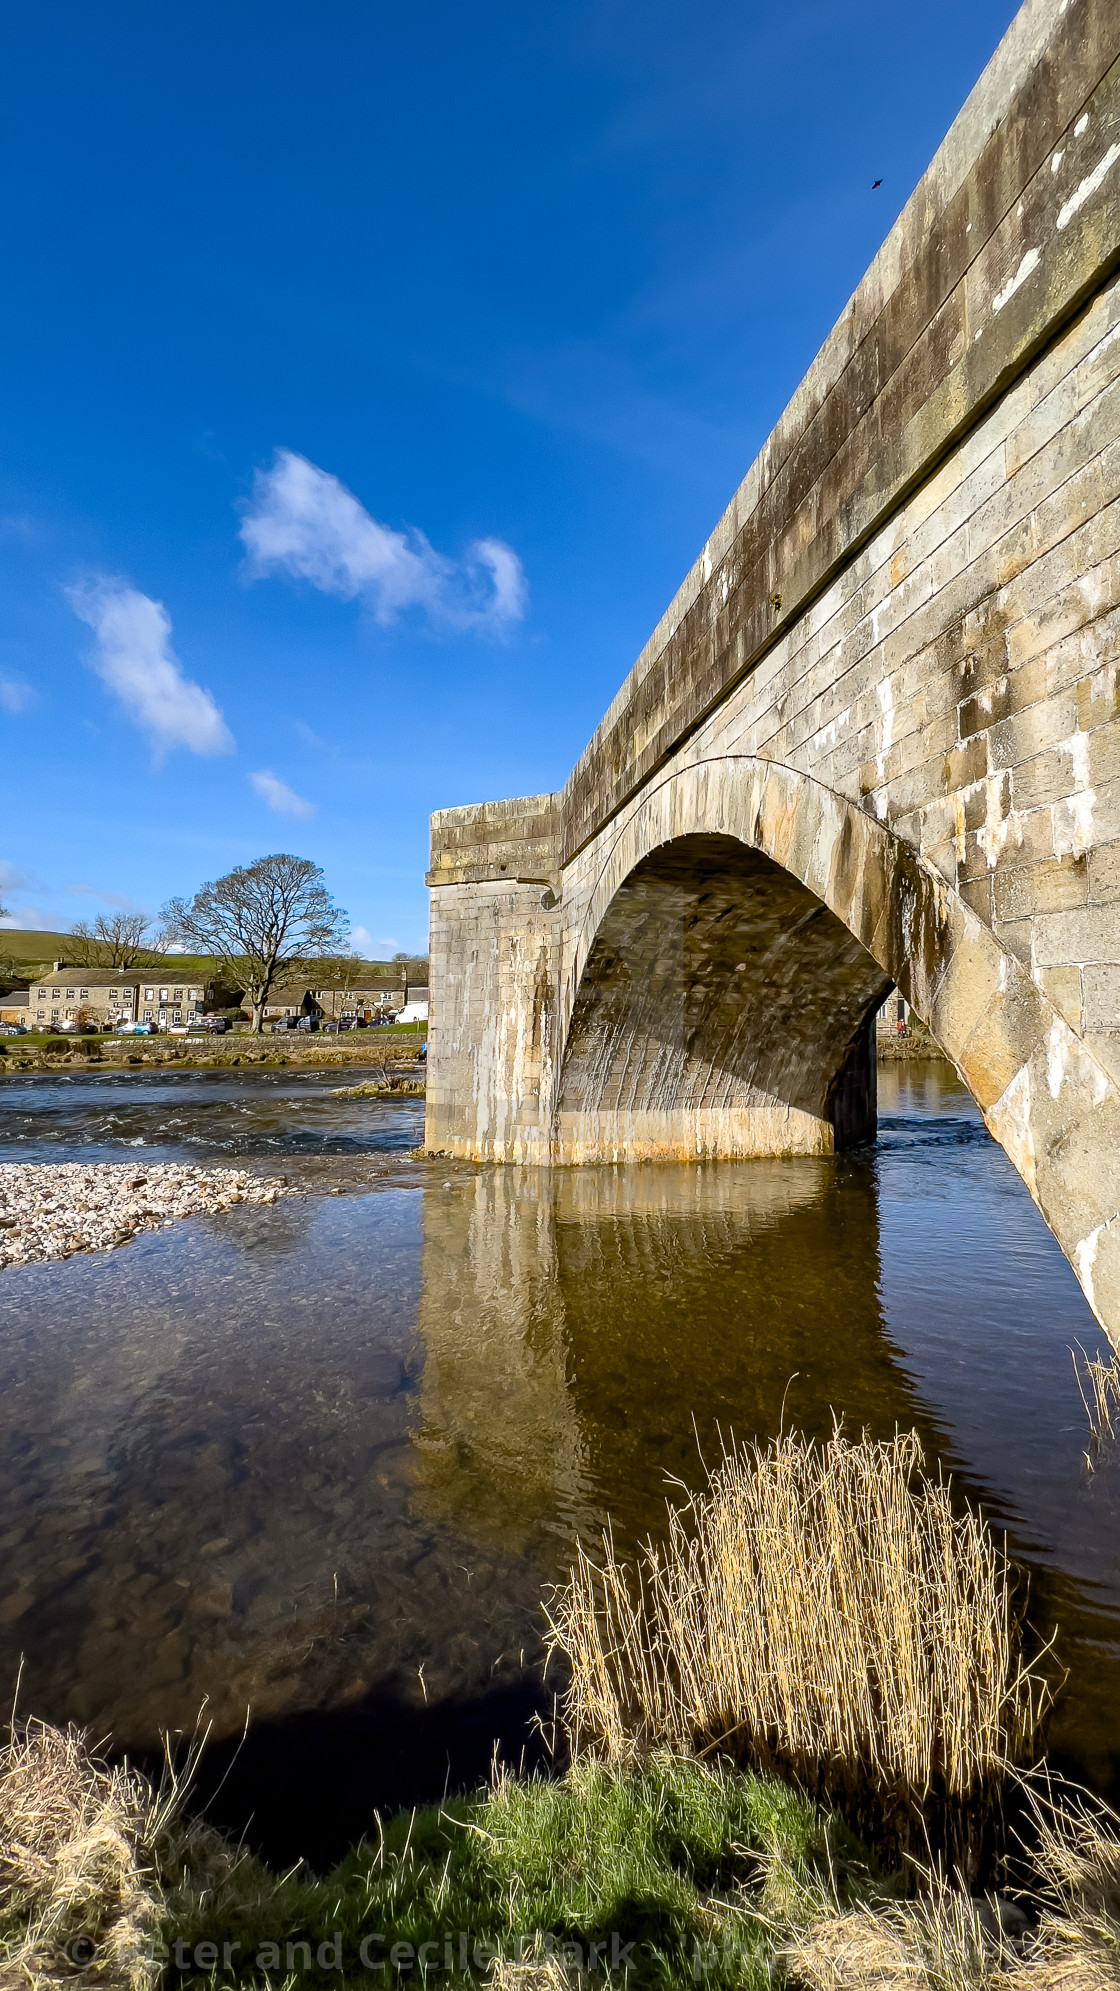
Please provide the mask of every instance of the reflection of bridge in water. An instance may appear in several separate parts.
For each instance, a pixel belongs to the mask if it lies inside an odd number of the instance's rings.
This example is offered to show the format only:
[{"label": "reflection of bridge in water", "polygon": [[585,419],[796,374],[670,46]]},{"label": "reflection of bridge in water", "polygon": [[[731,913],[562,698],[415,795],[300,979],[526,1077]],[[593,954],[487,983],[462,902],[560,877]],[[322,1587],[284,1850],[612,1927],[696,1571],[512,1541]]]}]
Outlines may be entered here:
[{"label": "reflection of bridge in water", "polygon": [[442,811],[433,818],[428,1146],[460,1155],[526,1162],[830,1152],[866,1137],[875,1118],[870,1019],[894,983],[952,1059],[1067,1255],[1100,1322],[1120,1335],[1120,693],[1120,11],[1101,0],[1028,0],[560,793]]},{"label": "reflection of bridge in water", "polygon": [[425,1351],[416,1446],[420,1509],[454,1521],[470,1537],[563,1560],[575,1532],[594,1534],[608,1514],[625,1537],[656,1527],[663,1516],[668,1474],[695,1485],[700,1477],[698,1442],[709,1459],[719,1451],[719,1430],[745,1440],[777,1429],[785,1400],[788,1420],[816,1434],[831,1429],[833,1409],[883,1435],[917,1420],[915,1404],[883,1333],[878,1292],[877,1206],[871,1171],[857,1164],[840,1179],[834,1162],[805,1158],[794,1162],[624,1170],[488,1170],[444,1196],[426,1196],[418,1327]]}]

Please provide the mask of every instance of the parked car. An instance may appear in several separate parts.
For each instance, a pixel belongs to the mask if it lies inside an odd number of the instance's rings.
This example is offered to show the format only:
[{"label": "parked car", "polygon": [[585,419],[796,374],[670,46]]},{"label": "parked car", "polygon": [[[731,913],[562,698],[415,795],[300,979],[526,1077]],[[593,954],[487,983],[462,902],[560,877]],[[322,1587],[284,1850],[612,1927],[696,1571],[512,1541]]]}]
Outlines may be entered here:
[{"label": "parked car", "polygon": [[419,1022],[427,1024],[428,1018],[428,1004],[426,1000],[406,1003],[402,1009],[397,1013],[395,1021],[399,1025],[406,1025]]},{"label": "parked car", "polygon": [[139,1021],[124,1024],[117,1026],[114,1034],[138,1036],[148,1036],[158,1034],[158,1027],[155,1023],[148,1021]]},{"label": "parked car", "polygon": [[215,1013],[209,1013],[198,1020],[197,1027],[215,1034],[225,1033],[230,1027],[228,1019]]}]

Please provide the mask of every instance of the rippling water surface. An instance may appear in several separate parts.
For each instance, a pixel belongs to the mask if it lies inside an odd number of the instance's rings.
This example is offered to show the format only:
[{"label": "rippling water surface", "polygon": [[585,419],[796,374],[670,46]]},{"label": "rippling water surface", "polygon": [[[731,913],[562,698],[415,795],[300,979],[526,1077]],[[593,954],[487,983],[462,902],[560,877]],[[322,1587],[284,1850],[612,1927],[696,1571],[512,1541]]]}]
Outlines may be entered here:
[{"label": "rippling water surface", "polygon": [[495,1733],[515,1751],[537,1688],[541,1588],[563,1571],[578,1534],[593,1538],[608,1514],[624,1542],[660,1525],[668,1474],[692,1483],[723,1432],[749,1438],[785,1423],[824,1433],[835,1414],[882,1434],[910,1425],[1002,1528],[1031,1576],[1031,1616],[1057,1638],[1069,1677],[1051,1733],[1056,1755],[1115,1796],[1120,1745],[1120,1463],[1085,1469],[1087,1431],[1068,1350],[1099,1338],[1068,1266],[948,1067],[883,1069],[878,1146],[841,1159],[540,1171],[406,1161],[423,1132],[420,1103],[334,1098],[337,1074],[52,1075],[1,1083],[0,1158],[116,1157],[140,1141],[153,1157],[260,1158],[309,1191],[271,1207],[187,1221],[114,1252],[0,1274],[0,1683],[23,1665],[22,1704],[52,1719],[75,1718],[142,1750],[169,1724],[190,1726],[204,1697],[219,1739],[254,1723],[223,1799],[285,1852],[305,1848],[317,1790],[330,1777],[338,1832],[361,1830],[374,1806],[482,1769]]},{"label": "rippling water surface", "polygon": [[275,1159],[402,1150],[413,1146],[422,1132],[422,1113],[380,1101],[378,1114],[370,1115],[369,1102],[341,1097],[338,1088],[361,1081],[365,1073],[337,1068],[325,1071],[274,1069],[252,1073],[226,1070],[11,1075],[0,1080],[0,1159],[38,1161],[65,1159],[130,1159],[127,1150],[143,1148],[153,1160],[257,1157]]}]

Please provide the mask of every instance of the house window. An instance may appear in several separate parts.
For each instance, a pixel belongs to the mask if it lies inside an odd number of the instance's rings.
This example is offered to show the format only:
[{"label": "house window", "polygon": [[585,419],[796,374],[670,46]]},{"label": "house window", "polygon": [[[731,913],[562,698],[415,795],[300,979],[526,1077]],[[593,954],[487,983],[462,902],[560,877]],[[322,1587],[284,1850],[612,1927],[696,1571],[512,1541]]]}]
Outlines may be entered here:
[{"label": "house window", "polygon": [[147,1001],[151,1001],[154,996],[154,990],[151,988],[145,988],[144,993],[144,999]]},{"label": "house window", "polygon": [[118,991],[112,988],[109,992],[110,999],[117,999],[118,995]]},{"label": "house window", "polygon": [[37,1019],[45,1019],[45,1010],[42,1008],[38,1008],[36,1012]]},{"label": "house window", "polygon": [[177,1023],[181,1021],[181,1009],[177,1007],[173,1009],[172,1015],[173,1021]]},{"label": "house window", "polygon": [[143,1014],[143,1020],[147,1020],[150,1021],[152,1017],[152,1012],[151,1008],[145,1008]]},{"label": "house window", "polygon": [[57,1000],[60,996],[61,992],[59,988],[52,988],[51,993],[52,999]]},{"label": "house window", "polygon": [[180,988],[176,988],[173,992],[173,997],[176,1002],[181,1001],[183,996],[183,990]]},{"label": "house window", "polygon": [[51,1021],[57,1021],[59,1016],[58,1008],[52,1008],[51,1013]]},{"label": "house window", "polygon": [[168,989],[165,987],[161,987],[159,993],[159,998],[161,1002],[166,1001],[168,994]]},{"label": "house window", "polygon": [[85,999],[89,997],[89,990],[83,987],[79,992],[80,998]]}]

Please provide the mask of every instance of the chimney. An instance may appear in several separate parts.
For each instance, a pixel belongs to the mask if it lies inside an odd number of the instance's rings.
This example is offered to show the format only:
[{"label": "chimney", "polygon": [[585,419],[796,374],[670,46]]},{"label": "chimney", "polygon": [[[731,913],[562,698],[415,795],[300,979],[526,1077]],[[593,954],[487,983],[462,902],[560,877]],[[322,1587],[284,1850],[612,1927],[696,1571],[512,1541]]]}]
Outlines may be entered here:
[{"label": "chimney", "polygon": [[52,973],[59,974],[66,964],[63,960],[55,959],[52,964]]}]

